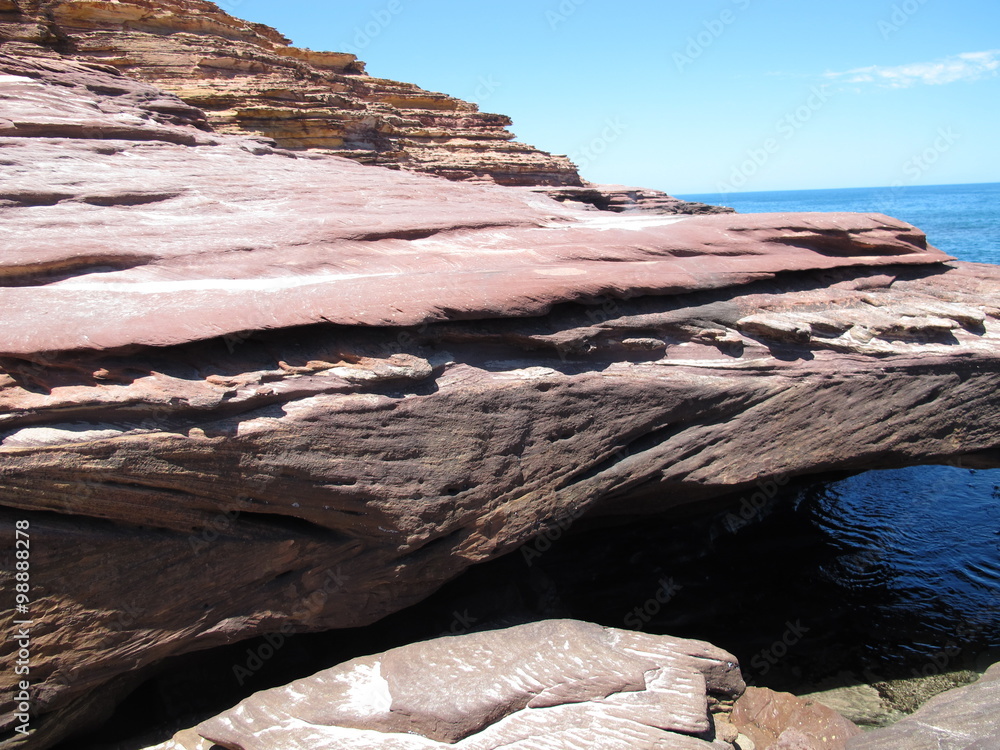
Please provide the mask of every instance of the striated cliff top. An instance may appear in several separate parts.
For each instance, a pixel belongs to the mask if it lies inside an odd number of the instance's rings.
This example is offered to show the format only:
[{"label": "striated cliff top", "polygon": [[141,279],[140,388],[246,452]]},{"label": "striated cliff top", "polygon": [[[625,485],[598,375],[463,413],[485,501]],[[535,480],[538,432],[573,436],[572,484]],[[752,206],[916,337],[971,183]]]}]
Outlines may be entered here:
[{"label": "striated cliff top", "polygon": [[267,137],[281,148],[331,153],[362,163],[431,174],[455,181],[479,181],[533,188],[554,198],[614,212],[639,211],[666,214],[732,213],[731,209],[681,201],[657,190],[587,184],[567,157],[548,153],[515,139],[508,116],[480,112],[477,105],[407,83],[368,76],[356,55],[340,52],[319,52],[295,47],[274,28],[234,18],[209,1],[185,0],[0,0],[0,51],[25,56],[63,57],[107,66],[172,93],[207,114],[206,127],[222,133]]},{"label": "striated cliff top", "polygon": [[218,132],[255,134],[273,139],[283,148],[326,150],[364,163],[398,167],[458,179],[486,179],[505,185],[581,186],[576,168],[565,156],[555,156],[514,140],[509,117],[480,112],[475,104],[425,90],[413,84],[371,77],[353,54],[295,48],[277,30],[230,16],[213,3],[196,0],[62,0],[55,2],[0,0],[0,38],[14,42],[17,51],[26,52],[25,42],[77,58],[109,65],[175,94],[206,112],[212,125]]}]

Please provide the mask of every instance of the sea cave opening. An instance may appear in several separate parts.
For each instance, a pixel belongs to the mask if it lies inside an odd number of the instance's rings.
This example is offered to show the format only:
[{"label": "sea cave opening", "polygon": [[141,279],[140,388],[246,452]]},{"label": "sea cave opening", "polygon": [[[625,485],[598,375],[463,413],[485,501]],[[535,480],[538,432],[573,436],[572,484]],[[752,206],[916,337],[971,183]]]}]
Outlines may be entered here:
[{"label": "sea cave opening", "polygon": [[364,628],[291,636],[267,636],[169,660],[126,699],[98,731],[59,745],[86,750],[127,750],[151,744],[226,709],[256,691],[278,686],[356,657],[431,638],[509,626],[546,618],[574,618],[609,626],[710,641],[738,656],[747,683],[802,695],[820,694],[865,727],[887,724],[913,710],[935,693],[975,680],[1000,654],[1000,470],[935,465],[794,480],[750,503],[748,493],[657,518],[582,519],[554,542],[534,540],[512,554],[471,568],[424,601]]}]

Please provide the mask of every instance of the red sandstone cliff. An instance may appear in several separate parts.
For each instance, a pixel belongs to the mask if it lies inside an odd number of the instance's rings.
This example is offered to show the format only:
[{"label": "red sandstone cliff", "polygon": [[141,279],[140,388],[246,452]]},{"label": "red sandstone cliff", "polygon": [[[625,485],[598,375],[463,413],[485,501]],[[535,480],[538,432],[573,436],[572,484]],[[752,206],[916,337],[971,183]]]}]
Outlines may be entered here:
[{"label": "red sandstone cliff", "polygon": [[369,76],[354,54],[298,49],[274,29],[232,17],[212,3],[199,0],[64,0],[56,2],[0,0],[0,37],[35,44],[81,59],[105,64],[178,95],[183,100],[206,111],[213,128],[224,133],[251,133],[274,139],[282,148],[323,150],[363,162],[432,173],[452,179],[488,179],[504,185],[581,185],[581,180],[573,164],[565,156],[555,156],[514,140],[509,117],[479,112],[477,105],[413,85]]},{"label": "red sandstone cliff", "polygon": [[508,116],[480,112],[477,105],[407,83],[372,77],[353,54],[315,51],[294,47],[274,28],[237,19],[204,0],[0,0],[0,51],[22,55],[62,56],[109,66],[172,93],[206,112],[212,129],[222,133],[249,134],[273,139],[280,147],[331,153],[364,163],[433,174],[452,180],[491,181],[501,185],[537,187],[558,200],[577,202],[612,211],[642,210],[660,213],[717,213],[731,210],[680,201],[658,191],[586,184],[568,157],[550,154],[515,140]]}]

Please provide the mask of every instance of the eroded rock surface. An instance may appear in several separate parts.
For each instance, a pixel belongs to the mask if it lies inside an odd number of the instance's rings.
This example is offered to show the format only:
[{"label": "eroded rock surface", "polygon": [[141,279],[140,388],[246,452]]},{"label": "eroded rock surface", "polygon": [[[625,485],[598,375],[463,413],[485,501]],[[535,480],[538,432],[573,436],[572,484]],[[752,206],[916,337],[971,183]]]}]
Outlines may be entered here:
[{"label": "eroded rock surface", "polygon": [[[418,601],[473,564],[514,550],[543,531],[563,530],[583,514],[652,512],[744,490],[769,477],[896,466],[973,455],[994,466],[1000,445],[1000,268],[950,262],[909,225],[879,215],[647,216],[596,214],[519,190],[474,186],[365,166],[338,157],[280,151],[253,139],[208,132],[200,115],[176,99],[103,70],[53,58],[8,61],[0,85],[0,157],[5,161],[0,208],[0,354],[0,501],[4,526],[28,519],[32,538],[33,747],[43,747],[99,718],[150,666],[167,657],[284,629],[296,632],[363,625]],[[10,695],[14,671],[4,666],[0,691]],[[9,748],[13,718],[6,707],[1,721]]]},{"label": "eroded rock surface", "polygon": [[[529,194],[497,188],[463,186],[387,170],[368,170],[344,159],[277,153],[258,142],[229,139],[163,121],[161,109],[197,125],[197,115],[186,109],[173,111],[176,100],[138,100],[140,85],[109,75],[107,86],[120,86],[111,96],[93,82],[100,72],[77,63],[8,60],[10,75],[0,82],[9,137],[2,145],[8,173],[0,194],[8,209],[0,219],[4,251],[0,264],[0,299],[11,322],[0,339],[0,353],[26,355],[48,351],[179,344],[237,332],[325,322],[352,325],[410,325],[460,318],[512,317],[543,314],[561,302],[718,288],[790,271],[885,264],[922,264],[947,260],[913,227],[882,216],[849,214],[673,217],[590,214]],[[52,309],[59,309],[60,326],[47,325]],[[51,80],[62,69],[68,86]]]},{"label": "eroded rock surface", "polygon": [[661,214],[699,215],[707,214],[734,213],[734,209],[677,199],[661,191],[618,185],[602,185],[589,183],[581,186],[537,187],[532,189],[559,201],[582,204],[600,210],[618,213],[628,213],[639,212]]},{"label": "eroded rock surface", "polygon": [[40,54],[28,45],[111,66],[172,93],[206,112],[213,126],[221,132],[262,136],[273,139],[283,148],[305,148],[332,151],[367,164],[390,165],[456,179],[486,179],[509,185],[582,185],[574,165],[564,156],[555,156],[514,140],[509,117],[479,112],[477,105],[407,83],[371,77],[353,54],[296,49],[275,29],[234,18],[212,3],[198,0],[59,0],[55,2],[21,0],[0,12],[0,41],[6,38],[16,51]]},{"label": "eroded rock surface", "polygon": [[630,632],[567,620],[552,620],[507,629],[427,641],[354,660],[284,687],[260,693],[166,745],[176,748],[197,747],[200,736],[232,750],[322,750],[326,748],[456,748],[460,750],[492,750],[496,748],[588,748],[632,750],[667,747],[690,750],[733,747],[715,739],[710,711],[724,715],[745,687],[735,657],[706,643]]}]

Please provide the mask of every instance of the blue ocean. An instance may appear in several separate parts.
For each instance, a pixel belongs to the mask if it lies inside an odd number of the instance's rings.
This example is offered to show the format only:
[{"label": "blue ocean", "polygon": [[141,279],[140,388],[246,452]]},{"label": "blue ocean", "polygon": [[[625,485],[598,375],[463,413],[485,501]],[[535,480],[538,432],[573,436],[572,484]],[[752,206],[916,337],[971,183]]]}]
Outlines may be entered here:
[{"label": "blue ocean", "polygon": [[690,195],[678,196],[683,199],[733,207],[740,213],[839,211],[884,213],[913,224],[926,232],[931,244],[961,260],[1000,264],[1000,183],[933,186],[908,186],[884,188],[867,188]]},{"label": "blue ocean", "polygon": [[[904,658],[919,671],[952,669],[998,658],[995,649],[1000,648],[1000,470],[973,470],[945,465],[873,472],[817,487],[796,498],[797,513],[804,517],[833,553],[824,563],[822,572],[850,604],[854,617],[872,637],[869,646]],[[821,211],[882,212],[924,229],[931,244],[963,261],[1000,264],[1000,183],[982,184],[742,193],[725,195],[686,195],[685,199],[731,206],[741,213]]]}]

